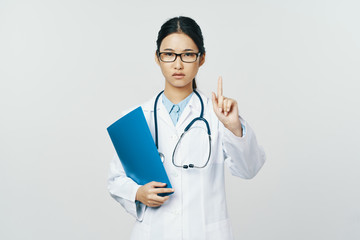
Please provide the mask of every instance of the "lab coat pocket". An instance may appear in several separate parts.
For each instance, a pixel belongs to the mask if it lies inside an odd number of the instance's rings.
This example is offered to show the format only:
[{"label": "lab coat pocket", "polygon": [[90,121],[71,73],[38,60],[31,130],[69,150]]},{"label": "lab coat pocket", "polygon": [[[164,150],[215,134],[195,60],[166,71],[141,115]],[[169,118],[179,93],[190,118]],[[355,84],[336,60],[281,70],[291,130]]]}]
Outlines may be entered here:
[{"label": "lab coat pocket", "polygon": [[206,239],[209,240],[216,240],[220,239],[225,240],[231,240],[233,239],[231,226],[230,224],[230,220],[228,217],[227,219],[221,220],[217,222],[211,223],[207,225],[206,226]]}]

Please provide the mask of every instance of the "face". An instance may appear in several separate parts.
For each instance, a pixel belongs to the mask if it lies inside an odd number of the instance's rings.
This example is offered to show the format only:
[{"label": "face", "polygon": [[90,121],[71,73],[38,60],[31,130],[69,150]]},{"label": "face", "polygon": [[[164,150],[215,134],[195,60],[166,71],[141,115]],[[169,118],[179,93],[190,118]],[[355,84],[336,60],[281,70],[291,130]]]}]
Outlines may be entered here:
[{"label": "face", "polygon": [[[205,53],[194,62],[192,63],[186,63],[181,61],[180,56],[178,56],[174,62],[162,62],[155,53],[155,59],[157,63],[160,67],[166,81],[166,85],[177,88],[192,88],[192,81],[196,75],[200,66],[204,63],[205,59]],[[160,46],[160,52],[185,53],[198,53],[199,50],[194,41],[187,35],[183,33],[173,33],[164,38]]]}]

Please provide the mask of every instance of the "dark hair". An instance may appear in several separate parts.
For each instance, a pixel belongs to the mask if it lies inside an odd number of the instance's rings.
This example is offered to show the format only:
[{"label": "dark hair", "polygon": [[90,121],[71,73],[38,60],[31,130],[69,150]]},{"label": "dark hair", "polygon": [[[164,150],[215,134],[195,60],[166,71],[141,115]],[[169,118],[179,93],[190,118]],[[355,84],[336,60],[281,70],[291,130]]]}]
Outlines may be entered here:
[{"label": "dark hair", "polygon": [[[161,43],[164,38],[173,33],[183,33],[187,35],[194,41],[198,48],[200,53],[200,58],[205,52],[204,43],[202,33],[200,28],[198,24],[192,19],[188,17],[182,16],[178,16],[180,17],[175,17],[170,19],[163,24],[158,34],[158,37],[156,42],[157,44],[157,52],[159,52]],[[192,84],[193,89],[196,89],[196,84],[195,79],[194,77]]]}]

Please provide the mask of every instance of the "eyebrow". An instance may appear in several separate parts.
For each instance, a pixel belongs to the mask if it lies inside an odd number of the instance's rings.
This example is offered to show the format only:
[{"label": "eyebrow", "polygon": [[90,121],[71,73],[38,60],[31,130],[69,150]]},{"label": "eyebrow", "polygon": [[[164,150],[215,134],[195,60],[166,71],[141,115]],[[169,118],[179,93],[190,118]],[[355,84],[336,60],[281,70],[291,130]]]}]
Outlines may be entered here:
[{"label": "eyebrow", "polygon": [[[162,51],[174,51],[174,50],[170,48],[167,48]],[[185,51],[195,51],[192,49],[184,49],[186,50],[182,50]]]}]

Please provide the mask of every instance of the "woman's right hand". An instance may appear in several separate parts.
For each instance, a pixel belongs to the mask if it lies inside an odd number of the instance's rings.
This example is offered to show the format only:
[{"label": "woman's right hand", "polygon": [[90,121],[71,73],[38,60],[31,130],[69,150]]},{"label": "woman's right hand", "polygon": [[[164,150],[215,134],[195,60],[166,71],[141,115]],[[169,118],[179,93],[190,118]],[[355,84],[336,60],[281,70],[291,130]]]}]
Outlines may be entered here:
[{"label": "woman's right hand", "polygon": [[166,184],[167,183],[163,183],[152,181],[140,187],[137,191],[136,196],[136,200],[137,200],[150,207],[156,207],[160,206],[164,203],[169,199],[169,196],[166,196],[162,197],[157,195],[157,194],[162,193],[169,193],[174,192],[174,190],[169,188],[165,188]]}]

